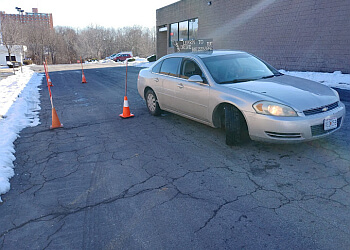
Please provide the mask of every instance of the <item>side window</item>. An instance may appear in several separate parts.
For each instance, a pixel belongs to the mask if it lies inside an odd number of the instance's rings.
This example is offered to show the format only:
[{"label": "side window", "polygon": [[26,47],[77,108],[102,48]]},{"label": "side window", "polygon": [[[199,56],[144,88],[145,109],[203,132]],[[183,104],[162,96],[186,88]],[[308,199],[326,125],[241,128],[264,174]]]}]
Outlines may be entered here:
[{"label": "side window", "polygon": [[186,79],[194,75],[198,75],[202,76],[202,72],[198,65],[194,61],[187,59],[185,59],[182,64],[180,73],[180,77]]},{"label": "side window", "polygon": [[155,73],[159,73],[160,71],[161,66],[163,62],[164,61],[162,61],[158,63],[152,68],[152,72]]},{"label": "side window", "polygon": [[182,59],[183,58],[176,57],[178,58],[169,58],[164,60],[160,70],[161,75],[162,74],[169,75],[178,77],[178,71],[180,63]]}]

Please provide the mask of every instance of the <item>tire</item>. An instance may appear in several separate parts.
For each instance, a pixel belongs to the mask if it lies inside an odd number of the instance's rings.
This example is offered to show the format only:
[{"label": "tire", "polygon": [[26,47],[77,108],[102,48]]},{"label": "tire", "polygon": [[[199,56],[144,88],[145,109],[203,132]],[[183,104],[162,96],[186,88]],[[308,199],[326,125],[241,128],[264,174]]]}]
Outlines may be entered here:
[{"label": "tire", "polygon": [[159,105],[158,102],[157,98],[154,92],[155,91],[148,89],[145,96],[147,106],[149,113],[153,115],[154,116],[159,116],[161,114],[161,110]]},{"label": "tire", "polygon": [[226,140],[226,144],[230,146],[242,144],[244,142],[248,139],[248,131],[246,123],[244,118],[240,111],[235,107],[228,104],[225,108],[225,124]]}]

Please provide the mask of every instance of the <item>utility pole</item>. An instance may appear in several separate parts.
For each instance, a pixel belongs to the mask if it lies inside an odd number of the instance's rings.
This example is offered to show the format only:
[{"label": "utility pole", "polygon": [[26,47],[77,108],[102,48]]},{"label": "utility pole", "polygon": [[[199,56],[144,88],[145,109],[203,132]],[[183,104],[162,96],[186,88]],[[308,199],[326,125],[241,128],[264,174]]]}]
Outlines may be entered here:
[{"label": "utility pole", "polygon": [[23,64],[24,56],[23,39],[23,15],[22,17],[24,10],[18,7],[15,7],[15,8],[19,13],[20,29],[21,37],[20,42],[21,40],[21,60],[20,64],[21,68],[21,72],[23,73],[23,66],[22,68]]}]

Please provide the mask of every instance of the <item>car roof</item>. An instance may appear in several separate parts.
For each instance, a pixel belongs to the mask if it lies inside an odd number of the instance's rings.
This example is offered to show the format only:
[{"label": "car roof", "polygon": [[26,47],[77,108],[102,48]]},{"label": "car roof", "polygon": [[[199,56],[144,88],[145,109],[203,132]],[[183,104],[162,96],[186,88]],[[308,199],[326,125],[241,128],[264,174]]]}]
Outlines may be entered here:
[{"label": "car roof", "polygon": [[203,58],[215,56],[226,55],[233,54],[248,53],[243,51],[224,50],[214,50],[212,51],[194,52],[181,52],[173,53],[166,56],[173,57],[173,56],[180,57],[192,56],[196,57]]}]

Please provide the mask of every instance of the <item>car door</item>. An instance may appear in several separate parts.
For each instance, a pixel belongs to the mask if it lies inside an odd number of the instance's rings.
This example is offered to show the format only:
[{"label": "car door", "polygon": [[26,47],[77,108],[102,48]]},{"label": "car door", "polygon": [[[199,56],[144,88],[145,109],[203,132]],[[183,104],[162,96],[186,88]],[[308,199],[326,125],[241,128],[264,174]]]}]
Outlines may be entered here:
[{"label": "car door", "polygon": [[210,87],[208,83],[202,82],[194,82],[187,80],[194,75],[198,75],[205,79],[205,78],[198,64],[193,60],[185,58],[182,63],[180,69],[180,73],[175,89],[175,93],[174,104],[176,109],[180,112],[186,115],[205,121],[209,121],[208,113],[209,95]]},{"label": "car door", "polygon": [[182,59],[183,58],[177,57],[170,57],[172,58],[167,58],[162,61],[159,69],[159,73],[155,74],[153,80],[159,86],[161,86],[158,93],[157,92],[158,101],[163,109],[167,109],[174,110],[174,106],[175,88],[179,74],[179,69]]}]

